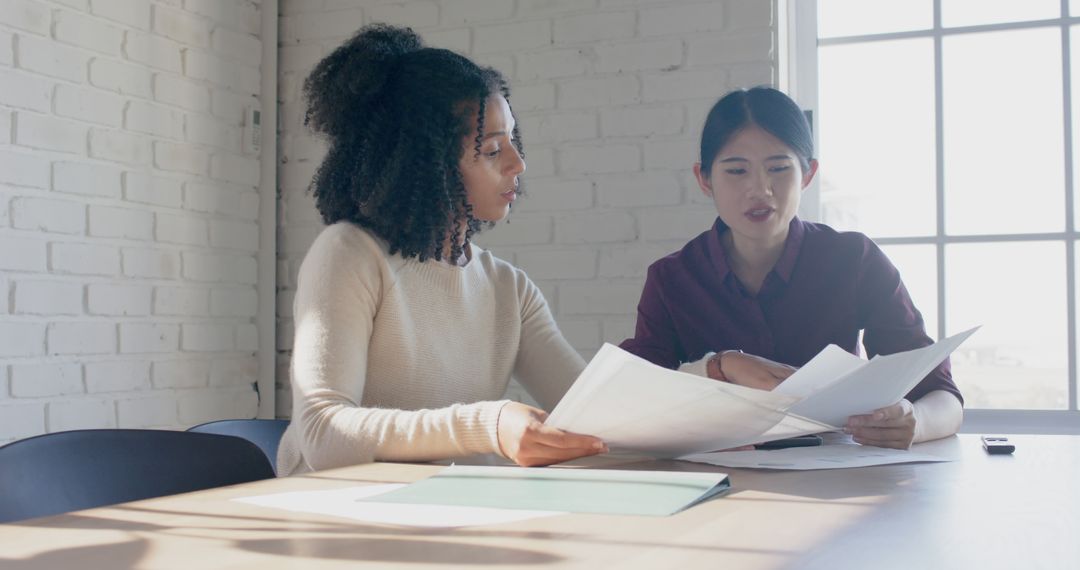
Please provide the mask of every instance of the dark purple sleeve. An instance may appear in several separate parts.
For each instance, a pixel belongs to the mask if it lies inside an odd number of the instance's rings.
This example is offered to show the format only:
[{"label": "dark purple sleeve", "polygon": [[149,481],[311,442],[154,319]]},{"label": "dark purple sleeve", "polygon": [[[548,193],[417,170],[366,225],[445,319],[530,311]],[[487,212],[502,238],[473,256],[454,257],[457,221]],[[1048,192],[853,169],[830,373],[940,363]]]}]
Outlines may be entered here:
[{"label": "dark purple sleeve", "polygon": [[[879,354],[890,354],[919,348],[932,344],[933,340],[927,335],[922,315],[915,307],[898,271],[879,248],[867,237],[865,243],[860,268],[857,300],[859,316],[864,333],[863,343],[869,358]],[[963,397],[952,379],[950,359],[946,358],[906,395],[907,399],[913,402],[935,390],[944,390],[954,395],[963,404]]]},{"label": "dark purple sleeve", "polygon": [[673,369],[677,368],[681,361],[677,339],[664,298],[664,281],[656,264],[650,267],[639,303],[634,337],[625,340],[620,344],[621,348],[658,365]]}]

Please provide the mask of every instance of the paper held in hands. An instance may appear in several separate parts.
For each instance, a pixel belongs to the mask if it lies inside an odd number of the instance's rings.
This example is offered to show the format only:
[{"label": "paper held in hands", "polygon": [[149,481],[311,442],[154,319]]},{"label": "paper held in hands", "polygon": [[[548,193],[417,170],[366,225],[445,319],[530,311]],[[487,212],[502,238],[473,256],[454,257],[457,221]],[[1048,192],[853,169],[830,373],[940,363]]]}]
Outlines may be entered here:
[{"label": "paper held in hands", "polygon": [[664,458],[718,450],[801,435],[836,430],[849,416],[861,414],[896,403],[975,331],[977,327],[919,349],[863,360],[831,344],[773,391],[765,391],[717,381],[660,367],[607,343],[600,349],[544,423],[571,432],[593,435],[604,440],[613,451],[630,451]]},{"label": "paper held in hands", "polygon": [[799,401],[789,408],[789,413],[837,426],[843,425],[851,415],[862,414],[896,403],[979,328],[975,327],[919,349],[888,355],[879,355],[867,361],[853,355],[834,345],[829,345],[804,366],[775,388],[773,392],[800,397]]}]

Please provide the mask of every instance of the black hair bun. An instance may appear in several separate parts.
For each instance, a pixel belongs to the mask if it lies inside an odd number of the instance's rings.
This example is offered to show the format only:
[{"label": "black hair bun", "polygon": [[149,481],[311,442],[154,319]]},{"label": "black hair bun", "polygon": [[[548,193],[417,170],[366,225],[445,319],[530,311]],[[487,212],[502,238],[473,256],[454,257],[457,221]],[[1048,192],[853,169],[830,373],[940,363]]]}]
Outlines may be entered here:
[{"label": "black hair bun", "polygon": [[369,107],[382,91],[401,56],[424,48],[422,40],[412,29],[381,24],[372,24],[362,28],[352,37],[319,63],[304,82],[304,95],[308,104],[304,122],[317,132],[333,137],[346,136],[348,128],[369,112]]}]

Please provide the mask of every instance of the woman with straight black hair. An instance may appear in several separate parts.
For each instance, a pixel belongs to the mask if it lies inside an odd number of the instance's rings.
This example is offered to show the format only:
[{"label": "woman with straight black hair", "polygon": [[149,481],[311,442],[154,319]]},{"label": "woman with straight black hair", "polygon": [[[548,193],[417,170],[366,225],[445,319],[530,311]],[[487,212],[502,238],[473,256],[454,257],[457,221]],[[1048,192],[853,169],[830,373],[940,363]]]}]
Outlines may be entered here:
[{"label": "woman with straight black hair", "polygon": [[[714,225],[680,250],[650,265],[638,312],[635,336],[621,343],[623,348],[660,365],[758,389],[771,390],[830,343],[857,355],[860,330],[866,355],[891,354],[932,344],[896,268],[870,239],[858,232],[838,232],[825,225],[805,222],[796,217],[801,192],[809,185],[818,168],[811,131],[802,112],[791,98],[772,88],[758,87],[728,93],[710,110],[703,129],[700,160],[693,168],[701,191],[712,200],[719,215]],[[857,443],[896,448],[955,434],[962,419],[962,397],[951,377],[950,363],[946,359],[897,404],[849,418],[845,429]]]},{"label": "woman with straight black hair", "polygon": [[543,465],[607,451],[602,440],[544,426],[545,411],[501,398],[512,375],[544,406],[553,408],[583,368],[585,363],[563,338],[539,289],[523,272],[472,243],[473,235],[507,215],[519,192],[518,177],[526,169],[506,83],[500,73],[447,50],[429,48],[409,29],[371,24],[320,61],[305,83],[306,121],[330,146],[312,184],[316,205],[328,227],[315,239],[300,268],[294,307],[295,330],[291,369],[293,414],[278,453],[279,474],[292,474],[377,460],[426,461],[480,453],[498,453],[522,465]]}]

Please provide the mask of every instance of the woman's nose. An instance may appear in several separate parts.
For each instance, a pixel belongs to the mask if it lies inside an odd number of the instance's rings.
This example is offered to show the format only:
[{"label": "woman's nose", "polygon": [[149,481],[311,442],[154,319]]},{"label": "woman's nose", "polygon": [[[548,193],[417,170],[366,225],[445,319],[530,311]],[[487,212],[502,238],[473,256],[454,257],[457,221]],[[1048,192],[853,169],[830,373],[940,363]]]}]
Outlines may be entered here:
[{"label": "woman's nose", "polygon": [[513,149],[513,153],[508,153],[511,157],[509,161],[508,169],[509,173],[515,176],[522,174],[526,169],[526,164],[522,156],[515,147]]},{"label": "woman's nose", "polygon": [[747,189],[747,193],[752,196],[757,196],[759,195],[766,196],[772,193],[771,183],[770,182],[769,177],[761,173],[753,173],[750,183]]}]

